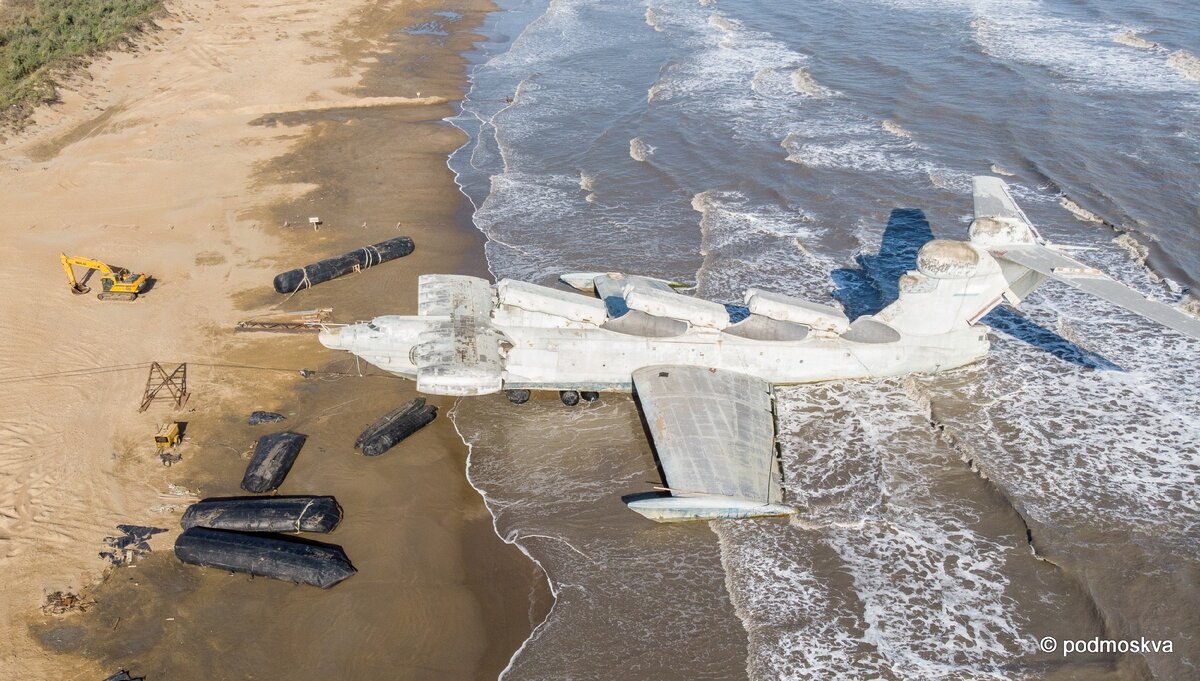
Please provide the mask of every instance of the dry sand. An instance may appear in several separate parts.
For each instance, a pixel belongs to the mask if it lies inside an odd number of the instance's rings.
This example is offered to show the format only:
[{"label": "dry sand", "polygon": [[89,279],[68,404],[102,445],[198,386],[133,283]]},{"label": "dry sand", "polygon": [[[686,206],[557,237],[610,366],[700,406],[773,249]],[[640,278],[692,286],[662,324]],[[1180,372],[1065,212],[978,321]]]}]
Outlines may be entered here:
[{"label": "dry sand", "polygon": [[[462,227],[468,214],[444,159],[461,141],[458,131],[440,122],[461,93],[467,35],[457,29],[449,38],[396,31],[447,7],[461,14],[460,27],[478,20],[483,3],[230,1],[171,0],[165,17],[136,51],[109,54],[64,85],[61,104],[38,111],[34,127],[0,142],[0,233],[4,240],[0,306],[6,345],[0,356],[0,596],[0,666],[29,678],[102,678],[122,665],[151,678],[493,678],[546,607],[533,567],[491,532],[490,519],[463,477],[464,447],[444,417],[385,458],[364,460],[348,446],[360,428],[412,392],[412,385],[383,377],[300,376],[296,368],[353,371],[354,363],[318,347],[314,338],[232,334],[235,321],[273,310],[333,307],[340,321],[413,309],[416,275],[430,271],[481,272],[478,235]],[[245,452],[263,430],[244,425],[245,414],[259,407],[283,411],[310,439],[282,493],[336,493],[347,519],[329,540],[343,544],[361,573],[329,592],[181,566],[169,554],[180,514],[190,497],[237,493]],[[284,300],[269,288],[277,271],[402,233],[414,236],[415,255]],[[153,290],[132,304],[69,294],[58,252],[98,258],[153,275]],[[148,361],[191,362],[191,398],[182,413],[162,405],[137,413]],[[155,553],[132,566],[107,570],[98,553],[119,522],[169,528],[151,542]],[[159,423],[175,418],[189,422],[181,464],[161,466],[150,438]],[[81,590],[94,605],[86,613],[41,614],[48,592]],[[60,373],[133,364],[138,367],[83,375]],[[325,219],[320,232],[307,227],[309,214]],[[232,364],[277,367],[280,371],[233,369]]]}]

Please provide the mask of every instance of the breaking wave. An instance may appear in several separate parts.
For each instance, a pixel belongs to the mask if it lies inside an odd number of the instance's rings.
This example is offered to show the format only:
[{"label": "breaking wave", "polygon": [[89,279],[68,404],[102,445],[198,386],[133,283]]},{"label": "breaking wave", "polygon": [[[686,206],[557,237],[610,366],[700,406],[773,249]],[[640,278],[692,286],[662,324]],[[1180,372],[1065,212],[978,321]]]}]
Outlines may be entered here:
[{"label": "breaking wave", "polygon": [[791,75],[791,81],[793,89],[797,92],[806,95],[817,98],[825,98],[834,95],[832,90],[819,84],[805,68],[796,68]]},{"label": "breaking wave", "polygon": [[991,164],[989,167],[990,171],[995,174],[1010,177],[1012,177],[1016,174],[1012,172],[1003,167],[996,164]]},{"label": "breaking wave", "polygon": [[639,162],[645,162],[654,152],[654,147],[648,144],[640,138],[632,138],[629,143],[629,151],[630,157]]},{"label": "breaking wave", "polygon": [[1178,50],[1170,55],[1167,62],[1187,79],[1194,81],[1200,81],[1200,59],[1185,50]]},{"label": "breaking wave", "polygon": [[644,15],[646,24],[651,27],[657,32],[661,32],[663,29],[659,23],[657,12],[653,8],[648,7]]},{"label": "breaking wave", "polygon": [[1087,222],[1109,225],[1104,219],[1094,213],[1083,208],[1067,197],[1062,195],[1059,200],[1060,204],[1078,219]]},{"label": "breaking wave", "polygon": [[755,205],[748,197],[738,192],[709,190],[695,195],[691,201],[692,209],[700,213],[700,252],[704,259],[696,275],[698,285],[697,296],[727,302],[740,302],[745,289],[744,278],[747,271],[756,272],[756,285],[780,292],[792,292],[807,282],[814,283],[827,277],[829,265],[814,258],[804,244],[805,239],[814,237],[810,224],[811,220],[800,211]]},{"label": "breaking wave", "polygon": [[1140,49],[1153,49],[1158,47],[1157,43],[1146,40],[1133,31],[1127,31],[1116,36],[1113,40],[1120,44]]},{"label": "breaking wave", "polygon": [[911,139],[912,134],[897,123],[891,120],[884,120],[881,125],[882,128],[889,133],[897,137],[905,139]]}]

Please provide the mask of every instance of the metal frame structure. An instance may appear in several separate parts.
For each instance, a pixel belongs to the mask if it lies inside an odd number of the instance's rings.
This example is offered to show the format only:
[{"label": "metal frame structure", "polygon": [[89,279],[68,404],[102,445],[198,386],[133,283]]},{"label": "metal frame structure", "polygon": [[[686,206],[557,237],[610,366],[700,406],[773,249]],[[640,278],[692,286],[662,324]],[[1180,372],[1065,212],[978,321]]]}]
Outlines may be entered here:
[{"label": "metal frame structure", "polygon": [[152,362],[142,400],[138,412],[145,412],[156,399],[168,399],[168,396],[160,396],[160,392],[165,388],[176,409],[181,408],[190,396],[187,390],[187,363],[180,363],[169,374],[159,362]]}]

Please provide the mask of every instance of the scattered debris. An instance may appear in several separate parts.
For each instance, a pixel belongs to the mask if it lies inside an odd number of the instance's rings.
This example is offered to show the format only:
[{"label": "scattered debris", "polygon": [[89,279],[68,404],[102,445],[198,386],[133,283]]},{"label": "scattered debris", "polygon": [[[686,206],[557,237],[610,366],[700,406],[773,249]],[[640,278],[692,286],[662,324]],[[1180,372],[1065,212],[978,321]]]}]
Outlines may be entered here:
[{"label": "scattered debris", "polygon": [[241,321],[235,326],[235,331],[241,332],[306,333],[320,331],[321,325],[329,322],[332,316],[332,307],[281,314]]},{"label": "scattered debris", "polygon": [[116,526],[121,535],[114,537],[105,537],[104,542],[111,550],[99,552],[99,557],[108,559],[114,566],[121,566],[133,563],[136,558],[152,552],[148,543],[149,537],[167,530],[160,528],[121,524]]},{"label": "scattered debris", "polygon": [[161,462],[164,466],[169,467],[182,460],[182,453],[172,449],[163,449],[159,451],[159,457]]},{"label": "scattered debris", "polygon": [[275,412],[263,411],[253,411],[250,415],[248,421],[248,425],[257,425],[265,423],[273,423],[282,421],[287,419],[284,415]]},{"label": "scattered debris", "polygon": [[74,611],[85,612],[96,602],[73,592],[55,591],[48,594],[46,602],[41,609],[44,614],[59,615]]},{"label": "scattered debris", "polygon": [[168,483],[167,488],[167,492],[160,492],[157,496],[161,499],[176,501],[179,503],[171,503],[154,506],[148,509],[152,513],[177,513],[184,504],[189,504],[197,500],[199,495],[184,487],[172,483]]},{"label": "scattered debris", "polygon": [[353,272],[357,272],[394,259],[406,256],[413,252],[414,246],[411,238],[402,236],[352,251],[339,256],[332,257],[306,266],[281,273],[274,278],[273,285],[277,292],[283,294],[293,293]]},{"label": "scattered debris", "polygon": [[277,496],[271,497],[206,499],[190,506],[180,519],[183,529],[194,527],[255,532],[312,532],[327,533],[333,531],[342,520],[342,509],[333,496]]},{"label": "scattered debris", "polygon": [[127,670],[123,669],[117,673],[103,680],[106,681],[145,681],[145,677],[133,677]]},{"label": "scattered debris", "polygon": [[160,493],[160,497],[164,496],[186,498],[186,497],[197,498],[198,494],[185,487],[167,482],[167,493]]},{"label": "scattered debris", "polygon": [[286,538],[196,527],[191,527],[181,534],[175,544],[175,555],[184,563],[215,567],[328,588],[357,572],[340,546]]},{"label": "scattered debris", "polygon": [[247,491],[257,493],[267,492],[275,489],[282,483],[307,439],[306,435],[288,431],[270,434],[260,437],[244,475],[241,488]]},{"label": "scattered debris", "polygon": [[425,398],[416,398],[410,402],[388,413],[370,425],[356,440],[355,449],[361,449],[365,456],[379,456],[435,419],[437,414],[437,407],[427,406]]}]

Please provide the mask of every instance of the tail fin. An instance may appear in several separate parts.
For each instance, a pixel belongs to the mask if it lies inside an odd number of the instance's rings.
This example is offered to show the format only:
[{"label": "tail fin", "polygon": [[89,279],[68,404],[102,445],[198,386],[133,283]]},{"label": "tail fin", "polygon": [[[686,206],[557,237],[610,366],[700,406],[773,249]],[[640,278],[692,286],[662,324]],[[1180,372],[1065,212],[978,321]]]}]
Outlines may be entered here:
[{"label": "tail fin", "polygon": [[970,238],[972,242],[984,247],[1001,243],[1044,243],[1043,238],[1013,198],[1006,183],[998,178],[986,176],[978,176],[973,179],[974,218],[970,230]]},{"label": "tail fin", "polygon": [[1003,301],[1015,306],[1050,277],[1187,335],[1200,339],[1200,321],[1166,304],[1147,299],[1139,293],[1055,249],[1039,233],[1014,200],[1004,181],[993,177],[975,177],[973,184],[975,214],[968,243],[936,240],[924,244],[917,256],[917,269],[900,277],[900,298],[875,317],[901,332],[917,336],[947,333],[976,324],[988,312]]},{"label": "tail fin", "polygon": [[1003,301],[1015,305],[1045,280],[1044,276],[1024,266],[998,260],[993,249],[1018,245],[1038,246],[1042,239],[1028,218],[1016,203],[1003,180],[991,177],[976,177],[973,181],[974,214],[968,242],[939,240],[928,241],[918,252],[915,271],[910,271],[899,279],[899,299],[875,317],[903,333],[920,336],[944,334],[972,326]]},{"label": "tail fin", "polygon": [[973,183],[975,219],[970,228],[970,243],[985,250],[999,262],[1009,283],[1005,298],[1015,305],[1048,277],[1088,293],[1189,336],[1200,339],[1200,321],[1168,305],[1147,299],[1139,293],[1052,247],[1039,233],[1013,199],[1006,184],[997,177],[975,177]]}]

